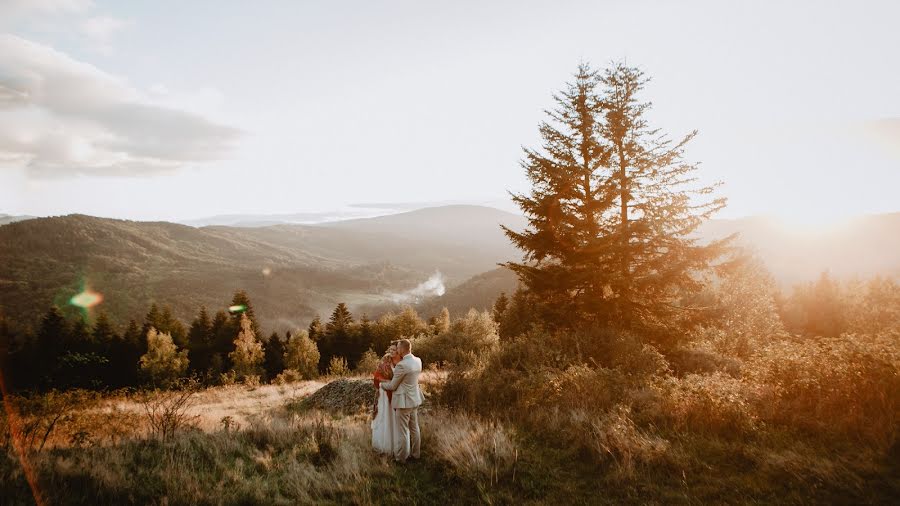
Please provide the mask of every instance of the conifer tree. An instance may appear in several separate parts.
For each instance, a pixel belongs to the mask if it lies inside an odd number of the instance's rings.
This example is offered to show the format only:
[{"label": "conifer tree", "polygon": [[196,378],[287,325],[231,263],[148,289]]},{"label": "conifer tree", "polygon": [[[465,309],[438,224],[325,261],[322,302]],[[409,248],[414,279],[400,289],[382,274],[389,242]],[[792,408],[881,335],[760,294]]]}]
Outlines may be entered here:
[{"label": "conifer tree", "polygon": [[197,372],[203,372],[209,370],[212,351],[212,329],[213,325],[205,306],[201,306],[197,316],[192,323],[188,331],[187,348],[189,352],[189,357],[191,370]]},{"label": "conifer tree", "polygon": [[230,319],[225,311],[220,310],[215,314],[211,327],[210,334],[212,341],[211,346],[210,369],[212,373],[217,374],[221,373],[230,368],[228,361],[228,355],[233,349],[233,342],[236,334],[233,330]]},{"label": "conifer tree", "polygon": [[49,386],[52,382],[58,366],[58,361],[64,351],[65,344],[69,339],[69,327],[58,307],[52,306],[42,319],[35,341],[35,364],[40,383],[44,386]]},{"label": "conifer tree", "polygon": [[122,337],[122,341],[117,341],[112,353],[111,364],[115,386],[132,386],[138,383],[139,359],[146,351],[146,341],[136,320],[132,319]]},{"label": "conifer tree", "polygon": [[246,315],[250,322],[254,335],[261,336],[261,331],[255,316],[254,310],[248,294],[245,290],[240,290],[234,293],[231,303],[231,307],[243,307],[244,309],[232,313],[232,320],[233,328],[236,332],[240,330],[240,322],[243,315]]},{"label": "conifer tree", "polygon": [[[284,362],[284,356],[286,340],[282,339],[278,332],[273,332],[266,342],[264,347],[265,351],[265,366],[267,378],[271,380],[278,376],[285,369]],[[290,332],[287,332],[287,339],[290,339]]]},{"label": "conifer tree", "polygon": [[344,303],[340,302],[335,308],[328,323],[325,326],[325,334],[318,344],[321,355],[320,366],[325,368],[330,362],[332,357],[339,356],[352,360],[358,359],[358,356],[354,356],[353,343],[353,320],[352,315]]},{"label": "conifer tree", "polygon": [[101,312],[96,319],[92,333],[92,339],[96,351],[102,359],[102,369],[95,372],[96,377],[100,379],[102,383],[108,386],[115,386],[116,380],[113,374],[113,360],[117,359],[116,347],[122,342],[121,337],[117,335],[105,313]]},{"label": "conifer tree", "polygon": [[160,316],[160,326],[156,328],[158,332],[164,332],[170,334],[176,345],[181,349],[187,349],[187,333],[183,324],[176,318],[172,314],[170,306],[165,305]]},{"label": "conifer tree", "polygon": [[358,335],[358,345],[360,349],[367,349],[372,346],[375,337],[371,321],[366,313],[363,314],[359,322]]},{"label": "conifer tree", "polygon": [[503,318],[504,313],[507,309],[509,304],[509,300],[505,292],[501,292],[501,293],[495,301],[492,308],[492,317],[497,324],[499,325]]},{"label": "conifer tree", "polygon": [[514,200],[528,217],[529,227],[520,233],[503,227],[509,237],[524,253],[523,263],[508,263],[532,297],[539,318],[545,325],[566,327],[597,323],[657,330],[680,322],[691,309],[678,304],[681,296],[696,292],[703,286],[699,275],[723,252],[727,240],[700,246],[691,235],[703,221],[724,206],[724,199],[707,200],[714,188],[696,184],[696,165],[683,161],[684,149],[694,132],[674,143],[658,130],[649,127],[645,115],[651,105],[637,99],[647,80],[639,70],[617,63],[601,75],[583,63],[567,88],[555,96],[556,108],[548,113],[550,120],[539,125],[543,142],[540,150],[526,149],[523,165],[532,184],[531,194],[514,195]]},{"label": "conifer tree", "polygon": [[319,315],[316,315],[309,325],[308,330],[308,337],[315,342],[319,342],[324,335],[324,327],[322,323]]}]

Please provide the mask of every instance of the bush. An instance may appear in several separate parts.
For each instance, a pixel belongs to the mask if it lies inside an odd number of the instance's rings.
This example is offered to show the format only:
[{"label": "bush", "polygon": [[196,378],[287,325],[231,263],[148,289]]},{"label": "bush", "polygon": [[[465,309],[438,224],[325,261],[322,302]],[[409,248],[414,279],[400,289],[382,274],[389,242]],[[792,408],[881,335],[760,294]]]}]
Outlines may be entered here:
[{"label": "bush", "polygon": [[350,370],[346,359],[342,357],[335,356],[331,358],[327,371],[328,376],[346,376],[350,375]]},{"label": "bush", "polygon": [[293,369],[286,369],[276,377],[273,382],[278,385],[283,385],[298,382],[304,379],[302,375],[297,371]]},{"label": "bush", "polygon": [[664,383],[661,402],[655,415],[658,420],[671,426],[676,429],[722,436],[741,436],[751,431],[756,426],[757,420],[747,397],[748,388],[739,380],[722,373],[714,373],[709,375],[690,374],[682,378],[670,378]]},{"label": "bush", "polygon": [[370,347],[363,355],[356,366],[356,372],[362,374],[367,374],[365,375],[373,374],[380,363],[380,358]]},{"label": "bush", "polygon": [[894,332],[877,336],[847,335],[836,338],[782,340],[774,342],[759,352],[748,366],[748,379],[754,383],[759,393],[756,400],[759,412],[765,420],[819,433],[858,437],[879,447],[888,448],[897,441],[897,425],[900,418],[900,352],[897,345],[900,340],[900,332]]},{"label": "bush", "polygon": [[469,311],[465,317],[456,320],[452,323],[447,331],[436,335],[423,335],[413,340],[413,350],[425,363],[464,366],[470,366],[475,363],[478,357],[489,353],[497,348],[499,341],[497,326],[489,312],[479,312],[473,309]]}]

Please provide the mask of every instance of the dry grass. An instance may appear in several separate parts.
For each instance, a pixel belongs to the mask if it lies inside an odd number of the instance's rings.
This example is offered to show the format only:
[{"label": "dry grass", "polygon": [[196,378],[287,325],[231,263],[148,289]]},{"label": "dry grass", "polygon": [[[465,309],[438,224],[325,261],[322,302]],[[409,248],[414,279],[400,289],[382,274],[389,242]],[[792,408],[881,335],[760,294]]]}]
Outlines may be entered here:
[{"label": "dry grass", "polygon": [[429,452],[437,459],[447,464],[455,474],[489,484],[497,484],[503,479],[514,479],[515,469],[518,458],[518,452],[513,431],[498,421],[486,421],[476,417],[459,413],[440,410],[430,413],[429,419],[440,421],[439,426],[425,433],[425,444]]}]

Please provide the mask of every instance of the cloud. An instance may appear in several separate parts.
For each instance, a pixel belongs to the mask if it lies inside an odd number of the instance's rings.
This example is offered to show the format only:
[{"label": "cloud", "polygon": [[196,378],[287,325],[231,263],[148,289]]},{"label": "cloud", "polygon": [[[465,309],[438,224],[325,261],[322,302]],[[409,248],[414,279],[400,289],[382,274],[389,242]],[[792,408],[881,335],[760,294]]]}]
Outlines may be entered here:
[{"label": "cloud", "polygon": [[82,21],[79,26],[79,30],[88,40],[95,49],[105,54],[110,54],[113,52],[112,39],[115,34],[123,30],[132,24],[132,22],[109,16],[95,16]]},{"label": "cloud", "polygon": [[227,155],[241,132],[231,127],[217,124],[196,113],[158,103],[123,80],[53,49],[12,35],[0,35],[0,160],[15,160],[33,177],[64,177],[78,174],[135,175],[174,170],[188,163],[221,159]]},{"label": "cloud", "polygon": [[32,13],[37,14],[54,14],[74,12],[81,12],[92,8],[95,3],[91,0],[4,0],[0,5],[0,13],[5,15],[26,14]]}]

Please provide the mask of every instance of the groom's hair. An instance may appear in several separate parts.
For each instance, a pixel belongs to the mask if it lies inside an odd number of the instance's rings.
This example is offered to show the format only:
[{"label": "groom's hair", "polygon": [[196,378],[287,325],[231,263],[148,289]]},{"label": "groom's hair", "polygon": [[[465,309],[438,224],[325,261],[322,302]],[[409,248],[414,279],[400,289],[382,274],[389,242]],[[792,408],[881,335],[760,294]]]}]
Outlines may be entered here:
[{"label": "groom's hair", "polygon": [[406,353],[410,353],[411,351],[411,342],[407,339],[402,339],[398,341],[397,340],[398,351],[404,352],[404,354]]}]

